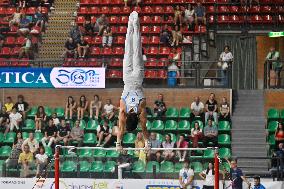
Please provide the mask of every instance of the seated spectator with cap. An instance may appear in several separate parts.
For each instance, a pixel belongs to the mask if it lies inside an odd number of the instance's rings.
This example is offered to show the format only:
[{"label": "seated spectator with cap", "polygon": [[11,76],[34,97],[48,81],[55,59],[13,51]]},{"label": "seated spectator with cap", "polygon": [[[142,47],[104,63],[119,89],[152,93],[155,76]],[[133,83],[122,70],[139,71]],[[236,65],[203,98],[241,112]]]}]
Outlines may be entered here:
[{"label": "seated spectator with cap", "polygon": [[209,146],[209,142],[212,142],[213,143],[213,147],[218,147],[218,130],[216,126],[212,124],[214,123],[212,121],[210,118],[207,123],[207,126],[204,127],[204,139],[203,143],[205,147],[208,147]]},{"label": "seated spectator with cap", "polygon": [[190,120],[193,121],[198,119],[199,120],[203,121],[204,117],[204,104],[200,101],[200,97],[198,96],[197,95],[194,99],[194,100],[191,105],[190,110],[191,108]]},{"label": "seated spectator with cap", "polygon": [[[97,134],[98,142],[97,146],[103,146],[111,139],[112,131],[112,130],[109,125],[109,120],[105,118],[103,120],[103,125],[100,124],[97,128]],[[104,143],[101,142],[105,141],[104,142]]]}]

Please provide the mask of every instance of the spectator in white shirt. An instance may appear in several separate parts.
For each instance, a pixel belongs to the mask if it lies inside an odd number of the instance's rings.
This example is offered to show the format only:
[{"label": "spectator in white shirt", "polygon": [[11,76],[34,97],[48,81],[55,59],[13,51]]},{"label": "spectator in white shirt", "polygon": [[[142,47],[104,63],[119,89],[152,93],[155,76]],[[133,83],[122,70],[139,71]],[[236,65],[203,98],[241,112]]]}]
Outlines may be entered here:
[{"label": "spectator in white shirt", "polygon": [[45,150],[42,146],[41,148],[40,146],[39,153],[35,155],[36,162],[37,166],[37,169],[36,176],[39,178],[44,175],[44,171],[46,168],[48,160],[48,156],[45,154]]},{"label": "spectator in white shirt", "polygon": [[[215,175],[214,165],[210,162],[207,169],[199,173],[199,176],[204,180],[203,189],[214,189]],[[219,171],[223,174],[223,181],[224,183],[224,178],[225,176],[223,171]]]},{"label": "spectator in white shirt", "polygon": [[[97,134],[98,142],[97,146],[104,146],[111,138],[112,129],[110,127],[108,122],[110,122],[106,119],[104,119],[104,121],[103,125],[99,125],[97,128]],[[102,144],[101,144],[103,140],[104,140],[104,144]]]},{"label": "spectator in white shirt", "polygon": [[29,138],[28,138],[23,142],[22,147],[22,151],[24,151],[24,146],[27,145],[29,146],[30,151],[34,154],[38,151],[39,145],[38,141],[34,138],[34,133],[29,133]]},{"label": "spectator in white shirt", "polygon": [[195,12],[193,6],[190,4],[187,5],[189,6],[185,9],[184,14],[185,15],[184,18],[185,24],[186,22],[189,26],[189,30],[193,30],[194,28],[193,26],[194,22],[194,18]]},{"label": "spectator in white shirt", "polygon": [[[175,144],[176,143],[172,142],[171,137],[171,135],[167,134],[165,136],[165,141],[162,142],[162,148],[174,148]],[[172,150],[164,150],[163,152],[163,156],[164,160],[168,161],[172,161],[175,155],[174,151]]]},{"label": "spectator in white shirt", "polygon": [[22,115],[18,112],[17,111],[16,107],[13,107],[12,111],[9,116],[10,124],[10,131],[12,132],[16,126],[17,131],[18,129],[19,131],[20,124],[22,120]]},{"label": "spectator in white shirt", "polygon": [[102,117],[105,117],[109,120],[113,120],[114,116],[115,116],[114,112],[115,108],[111,103],[111,100],[109,99],[107,99],[103,109],[104,109],[104,114],[103,112]]},{"label": "spectator in white shirt", "polygon": [[55,126],[58,127],[60,125],[60,121],[58,117],[57,118],[57,113],[53,113],[52,115],[52,119]]},{"label": "spectator in white shirt", "polygon": [[221,67],[221,81],[223,86],[227,87],[228,85],[228,71],[227,73],[228,68],[232,62],[233,60],[233,56],[231,52],[230,53],[230,49],[229,46],[225,46],[224,48],[224,52],[221,53],[219,60],[221,62],[218,62],[218,66]]},{"label": "spectator in white shirt", "polygon": [[199,119],[197,120],[202,120],[203,122],[204,118],[204,105],[200,100],[200,96],[199,98],[198,96],[194,98],[194,102],[192,102],[191,106],[190,110],[191,108],[191,112],[190,117],[191,121],[195,120]]},{"label": "spectator in white shirt", "polygon": [[183,189],[192,189],[194,175],[194,171],[189,167],[189,162],[185,161],[184,164],[183,168],[180,170],[179,174],[179,178],[180,188]]}]

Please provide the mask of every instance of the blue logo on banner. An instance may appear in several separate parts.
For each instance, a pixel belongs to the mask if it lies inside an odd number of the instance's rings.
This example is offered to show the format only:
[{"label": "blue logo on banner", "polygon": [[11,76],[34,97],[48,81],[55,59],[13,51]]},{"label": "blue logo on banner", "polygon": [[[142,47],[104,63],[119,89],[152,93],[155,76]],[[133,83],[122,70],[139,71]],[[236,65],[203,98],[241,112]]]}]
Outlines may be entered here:
[{"label": "blue logo on banner", "polygon": [[95,76],[97,76],[100,74],[96,74],[95,70],[91,70],[87,71],[80,69],[76,69],[71,71],[71,72],[67,70],[63,69],[57,71],[59,72],[59,73],[56,79],[60,84],[66,84],[70,82],[78,85],[83,84],[88,81],[94,80]]}]

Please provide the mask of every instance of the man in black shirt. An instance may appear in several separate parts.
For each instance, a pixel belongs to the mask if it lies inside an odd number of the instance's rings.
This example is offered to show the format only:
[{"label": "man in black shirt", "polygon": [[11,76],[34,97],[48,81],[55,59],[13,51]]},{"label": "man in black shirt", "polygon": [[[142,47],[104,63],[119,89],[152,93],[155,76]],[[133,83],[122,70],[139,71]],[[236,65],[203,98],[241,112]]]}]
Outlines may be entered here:
[{"label": "man in black shirt", "polygon": [[71,130],[69,126],[67,126],[65,121],[63,118],[63,121],[62,119],[58,129],[57,135],[56,142],[63,141],[64,145],[68,145],[68,142],[70,135]]},{"label": "man in black shirt", "polygon": [[76,44],[71,37],[65,42],[65,51],[62,56],[63,57],[71,57],[73,58],[75,56],[76,52],[77,45]]},{"label": "man in black shirt", "polygon": [[213,117],[216,124],[218,123],[217,114],[217,101],[215,99],[215,94],[213,93],[211,93],[208,100],[206,101],[205,110],[206,110],[205,115],[205,123],[207,123],[208,118],[212,119],[212,117]]},{"label": "man in black shirt", "polygon": [[86,55],[89,48],[89,46],[87,42],[84,38],[85,37],[81,36],[80,39],[79,43],[77,45],[77,49],[79,58],[85,58]]},{"label": "man in black shirt", "polygon": [[154,114],[158,117],[160,117],[164,116],[165,113],[167,109],[166,110],[166,106],[163,100],[163,95],[161,94],[158,95],[158,101],[157,99],[154,103]]},{"label": "man in black shirt", "polygon": [[[42,139],[42,143],[44,147],[49,146],[49,148],[52,144],[56,142],[57,128],[54,124],[52,119],[51,118],[48,122],[48,126],[45,129],[45,135]],[[46,143],[48,140],[48,145],[46,145]]]},{"label": "man in black shirt", "polygon": [[24,120],[26,118],[26,114],[28,110],[29,106],[29,105],[28,103],[24,101],[24,99],[23,95],[18,95],[18,101],[14,106],[17,110],[17,112],[21,113],[23,117]]},{"label": "man in black shirt", "polygon": [[2,110],[0,114],[0,127],[2,127],[6,129],[10,128],[9,127],[9,115],[6,111],[6,107],[4,106],[3,105]]}]

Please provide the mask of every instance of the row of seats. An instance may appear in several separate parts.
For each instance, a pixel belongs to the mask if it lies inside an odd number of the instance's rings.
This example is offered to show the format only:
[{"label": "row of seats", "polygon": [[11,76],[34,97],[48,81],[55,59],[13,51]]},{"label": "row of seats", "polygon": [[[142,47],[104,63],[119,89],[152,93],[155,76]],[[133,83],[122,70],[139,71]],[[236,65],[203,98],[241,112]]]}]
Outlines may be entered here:
[{"label": "row of seats", "polygon": [[[26,67],[30,66],[30,63],[28,58],[24,58],[20,59],[14,58],[4,59],[6,58],[0,58],[0,67]],[[19,52],[15,53],[15,55],[19,54],[17,53]]]},{"label": "row of seats", "polygon": [[268,120],[273,120],[280,119],[284,120],[284,109],[280,110],[279,110],[275,108],[270,108],[267,113],[267,116]]},{"label": "row of seats", "polygon": [[[270,15],[263,15],[265,16],[256,15],[248,17],[243,16],[231,15],[232,16],[224,15],[219,15],[217,18],[217,23],[220,24],[241,24],[247,22],[251,24],[272,24],[275,22],[284,23],[284,15],[279,15],[278,17],[274,17]],[[210,24],[214,24],[215,22],[215,16],[211,15],[209,18],[209,22]]]},{"label": "row of seats", "polygon": [[[0,7],[0,15],[2,16],[7,15],[11,15],[15,13],[16,12],[16,8],[14,7]],[[34,15],[37,11],[37,7],[28,7],[30,8],[22,9],[21,8],[21,13],[28,15]],[[42,14],[46,14],[46,15],[48,14],[48,10],[47,7],[41,7],[41,12]]]}]

